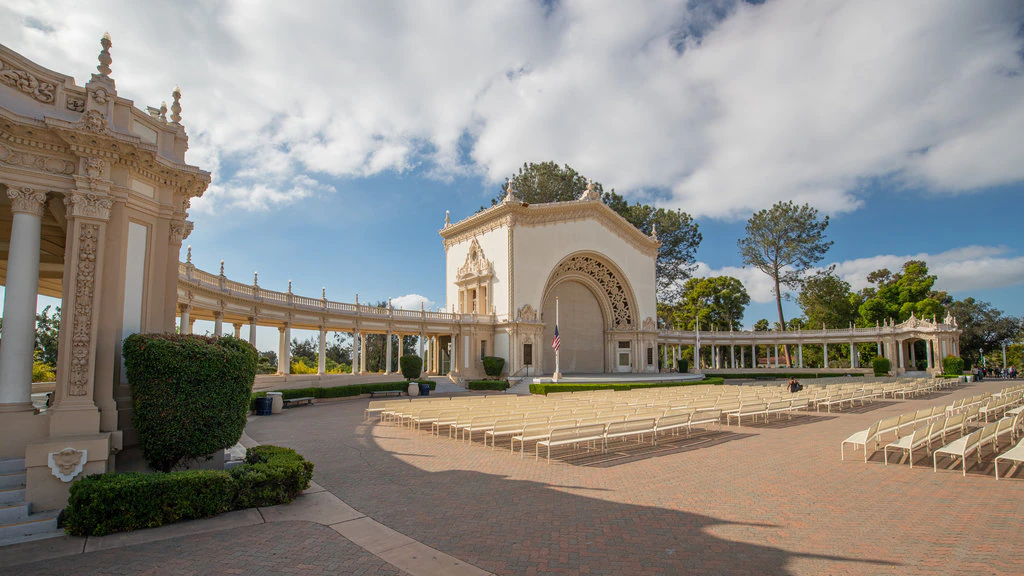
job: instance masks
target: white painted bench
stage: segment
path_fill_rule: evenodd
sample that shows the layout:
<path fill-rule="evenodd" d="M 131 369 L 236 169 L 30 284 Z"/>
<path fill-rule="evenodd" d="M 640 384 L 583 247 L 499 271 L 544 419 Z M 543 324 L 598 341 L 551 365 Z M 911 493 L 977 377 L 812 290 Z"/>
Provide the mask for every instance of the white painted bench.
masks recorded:
<path fill-rule="evenodd" d="M 550 464 L 551 448 L 559 446 L 593 442 L 602 442 L 602 448 L 606 436 L 604 436 L 606 424 L 591 424 L 591 425 L 560 428 L 551 430 L 547 438 L 537 442 L 535 449 L 535 460 L 539 458 L 539 448 L 543 445 L 547 450 L 547 460 Z"/>

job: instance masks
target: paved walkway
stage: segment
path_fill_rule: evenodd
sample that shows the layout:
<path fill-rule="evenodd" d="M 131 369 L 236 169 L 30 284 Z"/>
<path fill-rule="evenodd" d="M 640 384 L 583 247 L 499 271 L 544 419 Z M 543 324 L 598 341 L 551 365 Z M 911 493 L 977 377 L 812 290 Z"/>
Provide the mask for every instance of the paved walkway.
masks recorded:
<path fill-rule="evenodd" d="M 615 449 L 605 457 L 578 457 L 549 464 L 499 451 L 362 420 L 366 400 L 329 402 L 252 420 L 246 432 L 259 442 L 291 446 L 316 463 L 314 479 L 327 491 L 317 498 L 335 496 L 358 517 L 350 520 L 293 521 L 302 511 L 235 528 L 17 566 L 11 574 L 272 573 L 392 574 L 444 568 L 415 559 L 407 564 L 386 556 L 387 550 L 416 544 L 455 566 L 500 574 L 1020 574 L 1024 552 L 1019 530 L 1024 507 L 1024 470 L 1008 480 L 993 480 L 990 456 L 963 477 L 958 471 L 931 472 L 930 457 L 922 456 L 915 466 L 881 464 L 881 452 L 866 465 L 858 457 L 840 462 L 839 441 L 881 417 L 1002 388 L 1005 382 L 984 382 L 917 400 L 881 402 L 836 414 L 802 415 L 776 423 L 725 427 L 722 433 L 698 435 L 691 440 L 660 443 L 657 449 Z M 209 525 L 222 518 L 188 524 Z"/>

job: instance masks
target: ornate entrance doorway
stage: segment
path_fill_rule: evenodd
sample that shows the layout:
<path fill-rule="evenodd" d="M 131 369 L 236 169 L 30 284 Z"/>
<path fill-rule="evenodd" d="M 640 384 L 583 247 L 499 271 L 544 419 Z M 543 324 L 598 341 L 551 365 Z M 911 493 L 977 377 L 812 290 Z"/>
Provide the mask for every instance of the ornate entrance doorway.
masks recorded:
<path fill-rule="evenodd" d="M 544 373 L 552 373 L 555 367 L 554 352 L 550 345 L 554 334 L 555 312 L 555 297 L 559 298 L 560 368 L 563 373 L 601 373 L 605 371 L 604 360 L 604 333 L 605 322 L 600 304 L 589 288 L 578 282 L 567 280 L 548 292 L 543 304 L 542 315 L 545 324 L 543 340 L 544 345 L 543 369 Z"/>

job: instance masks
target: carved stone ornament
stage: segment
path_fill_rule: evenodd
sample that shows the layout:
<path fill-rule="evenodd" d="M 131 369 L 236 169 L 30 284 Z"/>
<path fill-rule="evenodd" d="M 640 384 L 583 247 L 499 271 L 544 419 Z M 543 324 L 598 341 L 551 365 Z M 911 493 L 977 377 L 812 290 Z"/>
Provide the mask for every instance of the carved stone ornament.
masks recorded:
<path fill-rule="evenodd" d="M 585 191 L 580 197 L 579 201 L 601 201 L 601 195 L 596 189 L 594 185 L 593 180 L 589 180 Z"/>
<path fill-rule="evenodd" d="M 85 100 L 71 95 L 67 95 L 65 99 L 66 101 L 66 108 L 71 111 L 76 112 L 83 112 L 85 109 Z"/>
<path fill-rule="evenodd" d="M 7 191 L 7 195 L 12 205 L 12 211 L 16 213 L 27 213 L 39 217 L 43 215 L 46 198 L 46 193 L 41 191 L 37 191 L 30 188 L 22 188 L 8 187 Z"/>
<path fill-rule="evenodd" d="M 456 279 L 459 281 L 471 278 L 476 278 L 485 277 L 493 275 L 493 266 L 491 262 L 486 259 L 478 242 L 475 237 L 472 241 L 470 248 L 463 266 L 458 269 Z"/>
<path fill-rule="evenodd" d="M 169 235 L 171 244 L 179 245 L 182 243 L 185 236 L 185 224 L 181 222 L 175 222 L 170 225 Z"/>
<path fill-rule="evenodd" d="M 65 196 L 64 201 L 67 208 L 67 215 L 69 218 L 78 217 L 91 218 L 103 220 L 108 220 L 110 217 L 110 211 L 112 204 L 112 199 L 104 195 L 85 192 L 75 192 Z"/>
<path fill-rule="evenodd" d="M 54 476 L 65 482 L 71 482 L 76 476 L 82 472 L 87 460 L 87 449 L 78 450 L 69 447 L 57 452 L 48 453 L 48 464 Z"/>
<path fill-rule="evenodd" d="M 643 322 L 642 327 L 644 331 L 656 331 L 656 323 L 653 318 L 649 316 Z"/>
<path fill-rule="evenodd" d="M 105 162 L 99 158 L 88 158 L 86 162 L 86 174 L 91 179 L 97 179 L 102 178 L 105 167 Z"/>
<path fill-rule="evenodd" d="M 183 239 L 187 239 L 190 235 L 194 228 L 194 222 L 187 219 L 184 223 L 184 228 Z"/>
<path fill-rule="evenodd" d="M 80 228 L 78 261 L 76 269 L 75 298 L 73 321 L 71 360 L 69 396 L 83 396 L 87 394 L 90 372 L 90 349 L 95 281 L 97 249 L 99 234 L 99 224 L 83 223 Z"/>
<path fill-rule="evenodd" d="M 90 110 L 84 113 L 80 122 L 81 129 L 96 133 L 105 133 L 107 130 L 107 123 L 105 115 L 101 112 L 97 110 Z"/>
<path fill-rule="evenodd" d="M 74 162 L 60 158 L 29 153 L 16 150 L 4 144 L 0 144 L 0 161 L 10 165 L 18 165 L 35 169 L 54 174 L 70 175 L 74 173 L 76 166 Z"/>
<path fill-rule="evenodd" d="M 624 329 L 631 328 L 634 324 L 634 317 L 625 282 L 606 264 L 591 256 L 581 254 L 573 256 L 559 264 L 552 276 L 552 282 L 563 276 L 574 273 L 590 276 L 602 289 L 611 307 L 612 315 L 612 325 L 617 329 Z"/>
<path fill-rule="evenodd" d="M 521 307 L 520 307 L 517 313 L 517 320 L 525 322 L 536 322 L 538 317 L 536 310 L 529 304 L 527 304 Z"/>
<path fill-rule="evenodd" d="M 106 90 L 102 88 L 99 88 L 91 92 L 92 97 L 99 105 L 104 105 L 108 102 L 110 97 Z"/>
<path fill-rule="evenodd" d="M 24 70 L 20 70 L 13 67 L 6 62 L 0 61 L 0 82 L 9 86 L 13 87 L 30 96 L 40 102 L 49 104 L 54 102 L 56 86 L 52 83 L 41 80 L 31 73 Z"/>

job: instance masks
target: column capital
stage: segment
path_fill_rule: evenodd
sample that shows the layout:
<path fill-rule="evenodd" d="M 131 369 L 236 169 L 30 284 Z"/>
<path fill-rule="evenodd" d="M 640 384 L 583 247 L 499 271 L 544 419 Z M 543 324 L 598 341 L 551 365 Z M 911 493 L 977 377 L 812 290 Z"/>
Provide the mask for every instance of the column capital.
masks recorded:
<path fill-rule="evenodd" d="M 106 221 L 110 219 L 110 212 L 113 202 L 109 196 L 92 192 L 86 192 L 75 190 L 64 196 L 64 202 L 67 208 L 67 218 L 88 218 Z"/>
<path fill-rule="evenodd" d="M 38 217 L 42 217 L 46 201 L 46 192 L 42 191 L 38 191 L 27 187 L 15 187 L 9 186 L 7 190 L 7 194 L 12 206 L 12 212 L 17 213 L 26 213 Z"/>

